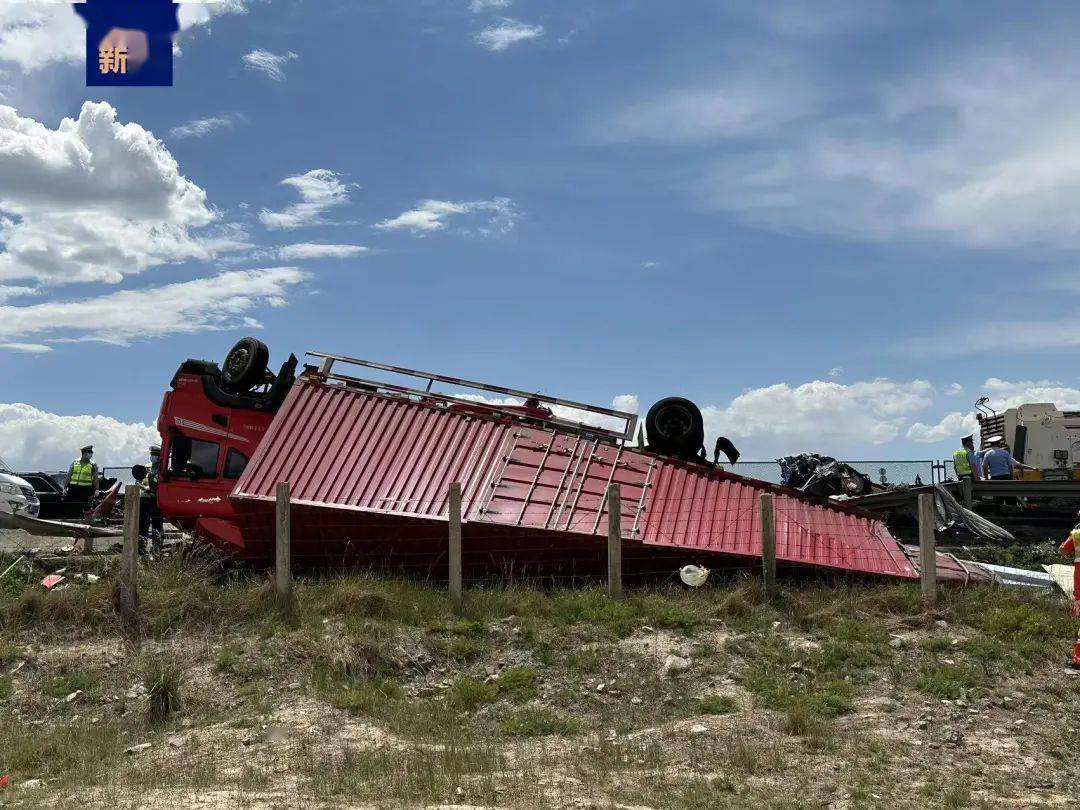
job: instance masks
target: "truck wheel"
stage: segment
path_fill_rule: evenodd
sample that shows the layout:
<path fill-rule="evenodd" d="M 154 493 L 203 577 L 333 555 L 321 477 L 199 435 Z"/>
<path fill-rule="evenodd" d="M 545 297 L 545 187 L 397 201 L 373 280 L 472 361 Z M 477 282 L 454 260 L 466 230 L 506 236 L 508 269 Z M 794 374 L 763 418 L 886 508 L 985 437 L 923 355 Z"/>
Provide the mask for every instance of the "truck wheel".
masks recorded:
<path fill-rule="evenodd" d="M 251 337 L 245 337 L 236 343 L 227 355 L 222 370 L 222 377 L 225 383 L 244 392 L 263 381 L 269 360 L 269 349 L 263 342 Z"/>
<path fill-rule="evenodd" d="M 699 409 L 692 401 L 679 397 L 668 397 L 659 401 L 652 406 L 646 415 L 645 426 L 650 447 L 662 453 L 678 455 L 695 455 L 702 446 L 704 441 L 703 419 Z"/>

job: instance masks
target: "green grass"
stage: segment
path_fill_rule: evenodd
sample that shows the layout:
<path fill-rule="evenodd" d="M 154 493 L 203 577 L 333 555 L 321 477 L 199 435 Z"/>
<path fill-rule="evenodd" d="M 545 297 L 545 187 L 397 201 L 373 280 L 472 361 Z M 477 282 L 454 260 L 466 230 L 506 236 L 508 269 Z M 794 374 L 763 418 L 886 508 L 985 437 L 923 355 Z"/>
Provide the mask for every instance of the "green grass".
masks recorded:
<path fill-rule="evenodd" d="M 91 673 L 79 671 L 71 671 L 46 681 L 41 688 L 42 693 L 53 698 L 61 699 L 72 693 L 79 691 L 88 694 L 95 693 L 100 687 L 99 680 Z"/>
<path fill-rule="evenodd" d="M 465 677 L 457 680 L 452 686 L 448 693 L 447 699 L 450 705 L 463 711 L 473 711 L 483 705 L 494 702 L 498 696 L 498 686 L 494 683 L 486 683 L 470 677 Z"/>
<path fill-rule="evenodd" d="M 13 693 L 13 685 L 10 677 L 0 677 L 0 702 L 5 702 Z"/>
<path fill-rule="evenodd" d="M 573 719 L 551 710 L 534 707 L 527 707 L 512 711 L 505 716 L 502 723 L 502 729 L 508 735 L 518 737 L 540 737 L 554 735 L 568 736 L 578 733 L 580 729 L 579 723 Z"/>
<path fill-rule="evenodd" d="M 511 667 L 503 670 L 495 682 L 497 689 L 498 696 L 517 703 L 527 702 L 537 694 L 537 673 L 532 667 Z"/>
<path fill-rule="evenodd" d="M 976 668 L 963 664 L 947 664 L 939 662 L 930 662 L 920 668 L 914 684 L 918 690 L 932 697 L 943 699 L 957 699 L 965 696 L 986 683 L 986 676 Z"/>
<path fill-rule="evenodd" d="M 182 669 L 173 661 L 167 658 L 156 658 L 148 665 L 144 680 L 144 685 L 147 691 L 147 720 L 151 726 L 160 726 L 167 722 L 182 708 L 183 702 L 181 693 L 184 678 Z"/>
<path fill-rule="evenodd" d="M 738 704 L 736 700 L 730 696 L 726 695 L 714 695 L 703 698 L 699 701 L 698 710 L 701 714 L 714 715 L 724 715 L 734 713 L 738 711 Z"/>

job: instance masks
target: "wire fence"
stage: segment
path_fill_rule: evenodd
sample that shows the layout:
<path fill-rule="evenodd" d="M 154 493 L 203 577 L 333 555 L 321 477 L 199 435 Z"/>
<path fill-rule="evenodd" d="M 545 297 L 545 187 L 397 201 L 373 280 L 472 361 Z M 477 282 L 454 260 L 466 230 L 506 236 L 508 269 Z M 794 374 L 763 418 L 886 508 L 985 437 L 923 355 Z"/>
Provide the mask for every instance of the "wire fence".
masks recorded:
<path fill-rule="evenodd" d="M 902 484 L 913 485 L 917 483 L 928 484 L 955 477 L 955 471 L 951 460 L 943 462 L 931 460 L 847 460 L 843 462 L 869 477 L 876 483 L 891 485 Z M 733 464 L 722 465 L 725 469 L 740 475 L 777 484 L 781 483 L 781 473 L 778 461 L 740 461 Z"/>

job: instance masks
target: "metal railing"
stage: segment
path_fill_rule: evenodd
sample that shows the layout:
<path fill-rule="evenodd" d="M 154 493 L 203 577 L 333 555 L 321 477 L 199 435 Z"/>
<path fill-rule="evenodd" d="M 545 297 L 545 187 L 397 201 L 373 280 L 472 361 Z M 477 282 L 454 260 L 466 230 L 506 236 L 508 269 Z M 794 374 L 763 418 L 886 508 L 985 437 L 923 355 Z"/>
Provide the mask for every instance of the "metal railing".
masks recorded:
<path fill-rule="evenodd" d="M 503 406 L 476 400 L 467 396 L 456 396 L 432 390 L 433 383 L 439 382 L 459 388 L 479 390 L 546 404 L 622 421 L 623 427 L 619 430 L 610 429 L 593 423 L 554 416 L 537 419 L 566 429 L 604 435 L 617 440 L 632 441 L 637 428 L 638 418 L 636 414 L 537 393 L 524 391 L 507 387 L 350 357 L 316 351 L 307 351 L 306 356 L 321 358 L 319 370 L 327 379 L 338 381 L 346 385 L 483 409 L 519 417 L 521 413 Z M 401 376 L 426 380 L 426 387 L 422 389 L 399 385 L 383 381 L 355 377 L 334 371 L 335 362 L 378 370 Z"/>

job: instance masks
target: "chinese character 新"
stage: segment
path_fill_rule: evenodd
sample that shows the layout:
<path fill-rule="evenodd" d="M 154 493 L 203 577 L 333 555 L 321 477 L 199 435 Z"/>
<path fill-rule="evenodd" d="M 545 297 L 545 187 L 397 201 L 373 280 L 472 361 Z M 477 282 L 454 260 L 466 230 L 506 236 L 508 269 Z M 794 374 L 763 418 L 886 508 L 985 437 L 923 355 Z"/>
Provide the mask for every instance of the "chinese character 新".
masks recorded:
<path fill-rule="evenodd" d="M 99 49 L 99 69 L 102 74 L 112 73 L 127 74 L 127 49 L 123 47 L 104 47 Z"/>

